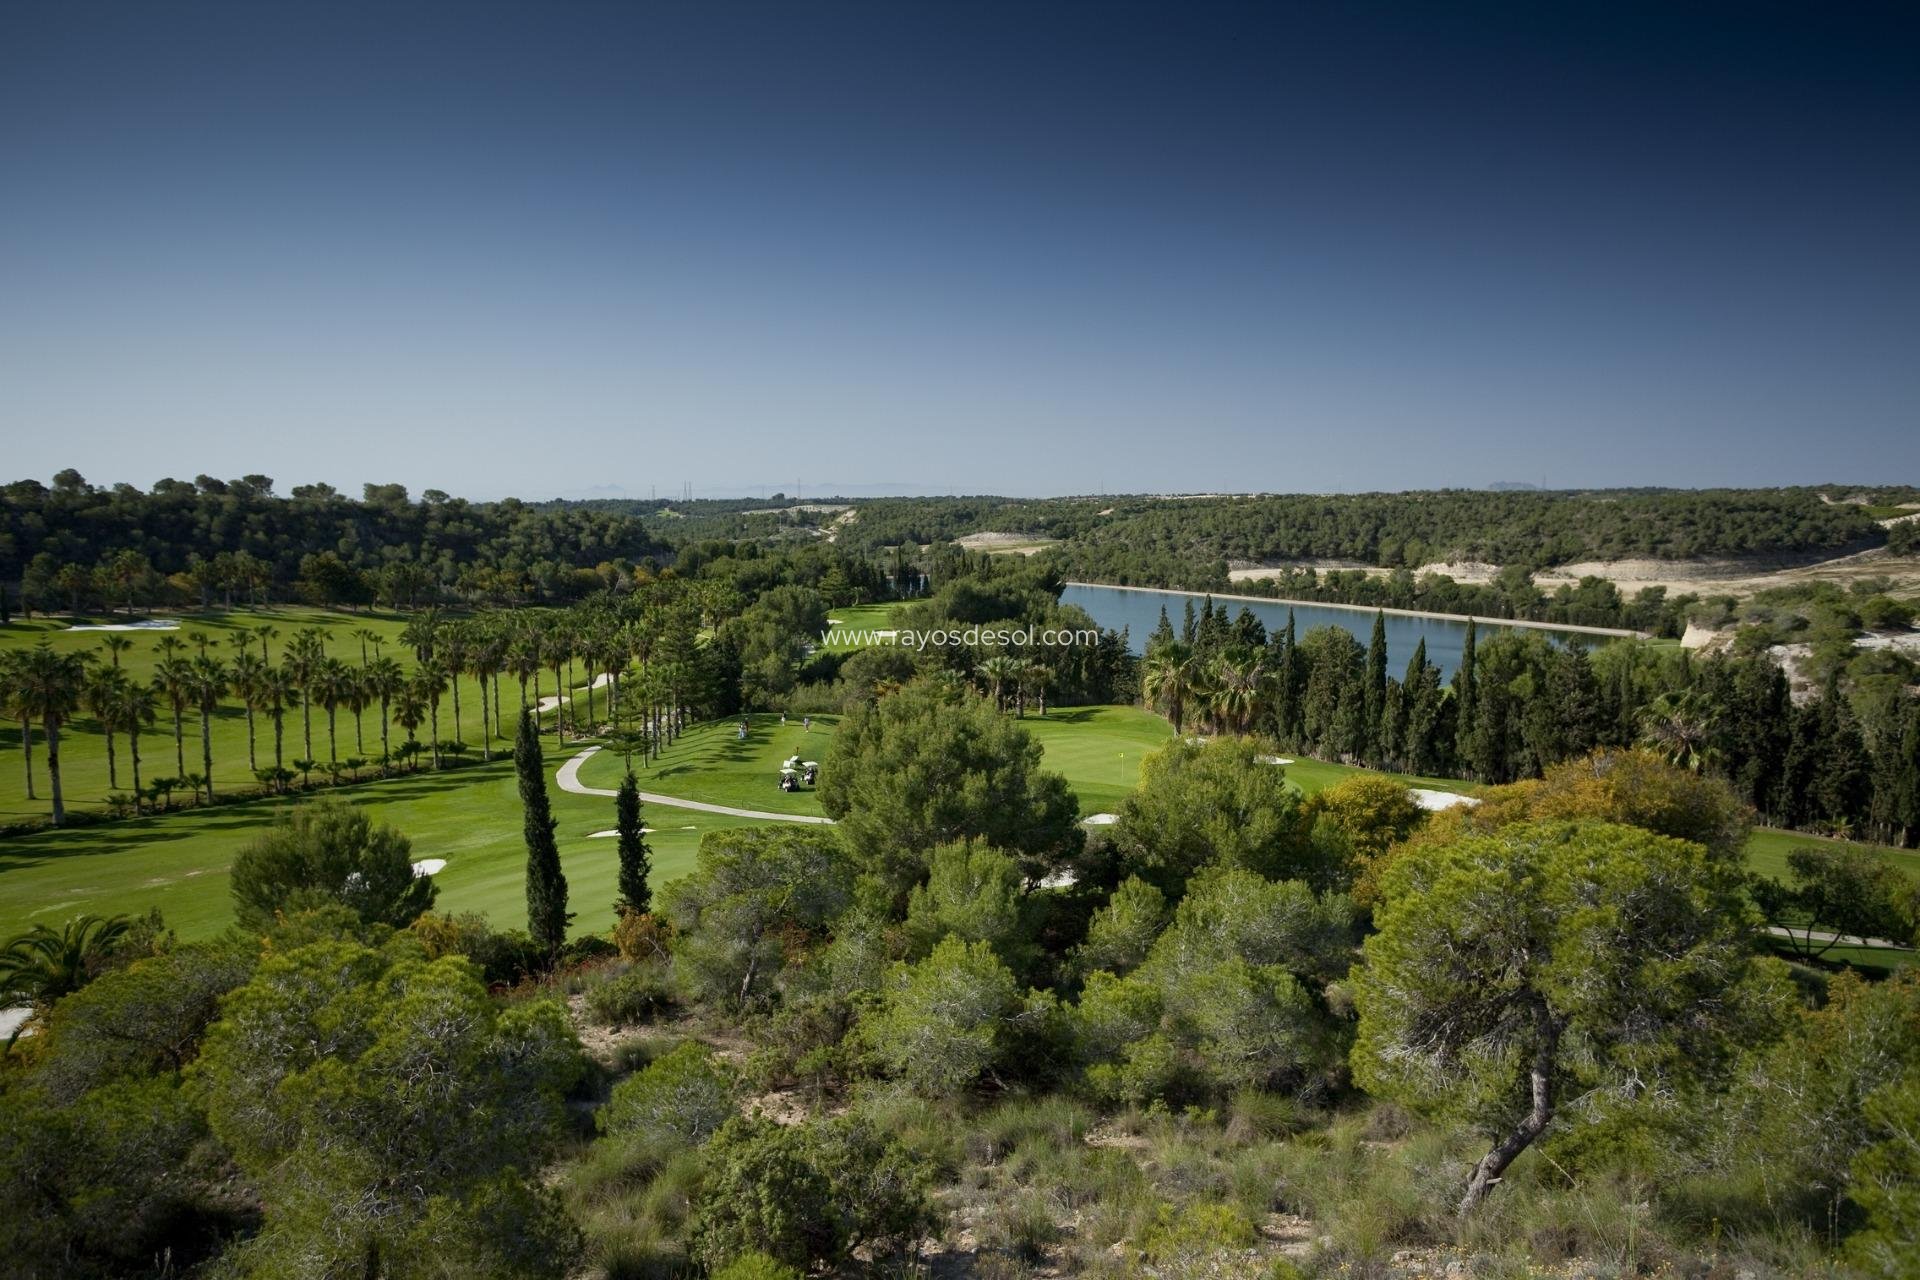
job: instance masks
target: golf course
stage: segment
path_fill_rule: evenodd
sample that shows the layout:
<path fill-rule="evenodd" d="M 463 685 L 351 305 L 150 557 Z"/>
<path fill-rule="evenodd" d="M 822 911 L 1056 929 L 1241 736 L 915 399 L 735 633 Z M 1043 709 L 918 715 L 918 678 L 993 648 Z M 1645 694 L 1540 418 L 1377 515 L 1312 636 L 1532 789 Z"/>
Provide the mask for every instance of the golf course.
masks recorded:
<path fill-rule="evenodd" d="M 84 914 L 138 914 L 157 907 L 183 938 L 217 933 L 232 921 L 226 872 L 236 852 L 291 804 L 291 798 L 271 798 L 17 836 L 0 842 L 0 934 Z M 513 924 L 524 911 L 524 845 L 512 763 L 502 755 L 494 761 L 359 783 L 335 791 L 410 837 L 416 860 L 439 859 L 437 911 L 483 913 L 499 924 Z M 708 805 L 806 817 L 823 815 L 814 791 L 783 792 L 777 785 L 781 764 L 792 756 L 825 762 L 839 718 L 815 716 L 809 731 L 799 717 L 757 712 L 743 741 L 735 718 L 693 726 L 652 761 L 634 760 L 643 791 Z M 1057 708 L 1020 722 L 1042 747 L 1045 766 L 1066 776 L 1084 815 L 1114 811 L 1137 781 L 1142 760 L 1173 736 L 1165 719 L 1135 706 Z M 550 786 L 562 863 L 570 884 L 575 933 L 611 928 L 617 866 L 612 840 L 595 836 L 613 826 L 612 800 Z M 760 820 L 651 803 L 645 811 L 657 882 L 664 883 L 689 870 L 702 834 Z M 1784 871 L 1787 850 L 1813 840 L 1803 834 L 1762 829 L 1748 843 L 1754 869 L 1774 876 Z M 1304 792 L 1315 792 L 1361 770 L 1335 763 L 1300 758 L 1285 766 L 1288 778 Z M 400 631 L 396 620 L 291 610 L 282 623 L 328 626 L 344 639 L 360 627 Z M 602 748 L 580 764 L 576 778 L 587 789 L 612 791 L 625 767 L 619 751 Z M 74 774 L 104 783 L 104 751 L 99 738 L 83 732 L 70 737 Z M 549 732 L 545 746 L 549 777 L 591 743 L 555 744 Z M 244 722 L 236 710 L 220 720 L 221 737 L 244 759 Z M 1885 848 L 1882 856 L 1920 877 L 1920 853 Z M 1455 780 L 1406 777 L 1408 784 L 1450 790 L 1470 789 Z M 9 804 L 25 805 L 17 775 L 7 776 Z M 98 633 L 54 633 L 66 644 Z"/>

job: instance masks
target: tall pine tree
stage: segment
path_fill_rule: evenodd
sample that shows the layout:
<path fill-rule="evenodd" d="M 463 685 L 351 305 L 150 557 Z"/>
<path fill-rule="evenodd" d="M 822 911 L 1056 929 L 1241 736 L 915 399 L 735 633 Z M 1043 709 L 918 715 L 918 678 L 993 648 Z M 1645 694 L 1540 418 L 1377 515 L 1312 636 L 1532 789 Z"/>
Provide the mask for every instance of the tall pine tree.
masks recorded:
<path fill-rule="evenodd" d="M 527 847 L 526 887 L 529 935 L 551 963 L 563 948 L 571 915 L 567 910 L 568 887 L 561 866 L 554 834 L 558 822 L 552 817 L 537 726 L 531 712 L 523 710 L 514 751 L 519 791 L 524 813 L 524 836 Z"/>
<path fill-rule="evenodd" d="M 645 913 L 650 910 L 651 894 L 649 879 L 651 867 L 650 851 L 645 841 L 641 799 L 635 774 L 629 769 L 621 782 L 616 799 L 616 824 L 619 863 L 617 913 Z"/>
<path fill-rule="evenodd" d="M 1472 741 L 1478 727 L 1476 623 L 1469 618 L 1464 641 L 1461 662 L 1454 681 L 1457 705 L 1456 720 L 1458 738 L 1456 749 L 1461 760 L 1469 765 L 1473 758 Z"/>

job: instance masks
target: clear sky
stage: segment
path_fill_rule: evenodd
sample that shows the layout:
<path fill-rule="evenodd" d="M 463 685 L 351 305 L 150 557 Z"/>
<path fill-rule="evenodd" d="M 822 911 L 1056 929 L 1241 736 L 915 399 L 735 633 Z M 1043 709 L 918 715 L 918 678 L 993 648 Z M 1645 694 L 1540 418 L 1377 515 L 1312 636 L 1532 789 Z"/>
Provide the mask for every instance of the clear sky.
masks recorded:
<path fill-rule="evenodd" d="M 1512 480 L 1571 485 L 1920 481 L 1920 16 L 1913 4 L 1246 3 L 942 2 L 300 4 L 0 1 L 0 481 L 76 466 L 96 483 L 265 472 L 281 483 L 391 481 L 478 496 L 825 488 L 1015 493 L 1409 488 Z"/>

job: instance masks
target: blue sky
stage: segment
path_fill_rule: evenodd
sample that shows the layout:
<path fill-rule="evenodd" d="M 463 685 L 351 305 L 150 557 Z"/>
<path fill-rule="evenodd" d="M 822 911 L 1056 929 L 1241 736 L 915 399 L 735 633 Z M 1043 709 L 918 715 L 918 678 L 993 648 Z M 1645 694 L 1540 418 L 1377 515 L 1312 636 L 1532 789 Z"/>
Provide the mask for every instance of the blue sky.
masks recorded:
<path fill-rule="evenodd" d="M 353 488 L 370 479 L 489 496 L 868 487 L 929 491 L 1347 490 L 1492 483 L 1703 485 L 1920 480 L 1920 85 L 1910 61 L 1920 27 L 1899 5 L 962 4 L 92 4 L 0 2 L 0 423 L 5 479 L 77 466 L 95 482 L 251 472 Z"/>

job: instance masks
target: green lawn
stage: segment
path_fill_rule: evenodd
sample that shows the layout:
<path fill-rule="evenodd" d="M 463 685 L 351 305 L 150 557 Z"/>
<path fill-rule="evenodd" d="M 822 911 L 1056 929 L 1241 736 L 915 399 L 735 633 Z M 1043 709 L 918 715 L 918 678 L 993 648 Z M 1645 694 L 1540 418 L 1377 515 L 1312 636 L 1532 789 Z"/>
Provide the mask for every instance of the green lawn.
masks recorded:
<path fill-rule="evenodd" d="M 258 801 L 0 841 L 0 938 L 37 923 L 56 923 L 79 913 L 137 913 L 157 905 L 182 936 L 213 934 L 231 921 L 226 872 L 236 851 L 270 821 L 282 802 Z M 511 765 L 504 761 L 359 785 L 336 791 L 411 837 L 415 859 L 445 858 L 437 910 L 482 912 L 505 926 L 524 921 L 524 853 L 520 807 Z M 614 841 L 592 834 L 613 827 L 613 800 L 567 794 L 550 787 L 563 866 L 569 880 L 575 930 L 606 930 L 613 922 L 616 868 Z M 754 824 L 743 820 L 655 806 L 646 811 L 658 885 L 689 870 L 704 830 Z"/>
<path fill-rule="evenodd" d="M 1137 784 L 1142 758 L 1172 739 L 1172 729 L 1162 717 L 1129 706 L 1095 706 L 1052 710 L 1044 717 L 1029 715 L 1022 723 L 1044 750 L 1044 766 L 1064 774 L 1077 797 L 1083 814 L 1115 811 L 1124 795 Z"/>
<path fill-rule="evenodd" d="M 268 643 L 277 666 L 289 639 L 298 631 L 317 626 L 327 633 L 327 653 L 350 663 L 360 663 L 363 645 L 354 633 L 364 629 L 382 638 L 384 654 L 413 669 L 412 651 L 398 640 L 407 619 L 400 615 L 291 608 L 182 613 L 178 631 L 107 633 L 69 630 L 66 619 L 17 621 L 0 628 L 0 650 L 29 646 L 44 638 L 62 651 L 90 651 L 109 661 L 101 642 L 109 634 L 124 634 L 134 646 L 121 655 L 121 664 L 137 681 L 148 682 L 161 655 L 160 640 L 167 635 L 186 643 L 188 657 L 200 651 L 192 636 L 205 635 L 208 654 L 229 663 L 236 653 L 228 638 L 266 626 L 280 633 Z M 69 808 L 101 809 L 110 791 L 106 742 L 95 721 L 83 712 L 61 732 L 63 791 Z M 0 822 L 47 814 L 49 794 L 44 737 L 36 724 L 34 734 L 35 801 L 27 798 L 19 722 L 0 722 Z M 246 714 L 237 701 L 230 698 L 213 719 L 212 744 L 215 792 L 257 787 L 248 756 Z M 157 698 L 155 725 L 141 734 L 142 780 L 181 773 L 175 748 L 171 707 Z M 366 711 L 359 721 L 344 707 L 336 712 L 334 731 L 338 759 L 380 755 L 380 714 L 377 706 Z M 482 728 L 476 681 L 463 677 L 460 734 L 478 755 Z M 301 709 L 295 705 L 284 717 L 283 758 L 289 763 L 307 755 Z M 198 714 L 189 710 L 182 721 L 185 772 L 202 770 Z M 255 756 L 262 767 L 273 763 L 273 729 L 270 719 L 256 715 Z M 327 761 L 330 751 L 326 712 L 317 706 L 312 711 L 313 759 Z M 128 743 L 117 735 L 118 791 L 132 790 Z M 441 703 L 440 738 L 455 737 L 451 697 Z M 513 715 L 518 690 L 510 683 L 502 689 L 502 709 Z M 394 725 L 389 731 L 394 747 L 405 740 L 405 731 Z M 551 675 L 546 675 L 543 691 L 551 694 Z"/>
<path fill-rule="evenodd" d="M 1802 833 L 1769 828 L 1757 828 L 1750 836 L 1746 848 L 1749 865 L 1756 871 L 1775 878 L 1783 878 L 1787 870 L 1787 854 L 1793 849 L 1806 846 L 1835 845 L 1842 842 Z M 1920 878 L 1920 850 L 1902 849 L 1888 846 L 1862 843 L 1858 847 L 1870 850 L 1915 878 Z"/>
<path fill-rule="evenodd" d="M 898 604 L 889 602 L 850 606 L 829 610 L 829 628 L 843 630 L 884 630 L 893 628 L 892 617 Z M 843 640 L 823 646 L 829 651 L 847 651 L 860 646 Z"/>
<path fill-rule="evenodd" d="M 815 716 L 810 731 L 803 729 L 801 716 L 790 717 L 784 727 L 778 714 L 751 715 L 749 733 L 744 743 L 737 736 L 737 718 L 694 726 L 651 766 L 634 759 L 643 790 L 738 808 L 802 815 L 820 815 L 822 811 L 814 791 L 782 792 L 778 786 L 780 765 L 791 755 L 824 763 L 839 716 Z M 584 764 L 579 779 L 588 786 L 608 789 L 617 788 L 624 766 L 621 756 L 605 749 Z"/>
<path fill-rule="evenodd" d="M 363 629 L 381 638 L 382 647 L 366 646 L 368 655 L 386 654 L 410 671 L 415 665 L 412 650 L 398 639 L 407 621 L 406 615 L 288 608 L 180 613 L 178 631 L 107 633 L 69 630 L 67 619 L 19 621 L 0 628 L 0 650 L 33 645 L 44 637 L 62 651 L 90 651 L 109 661 L 101 641 L 109 634 L 125 635 L 134 646 L 121 655 L 121 664 L 137 681 L 149 682 L 161 655 L 160 638 L 170 635 L 186 644 L 189 657 L 199 652 L 194 635 L 205 635 L 209 654 L 229 663 L 236 652 L 228 638 L 269 626 L 277 630 L 268 647 L 277 666 L 293 634 L 317 626 L 327 634 L 327 653 L 352 664 L 360 663 L 364 647 L 356 634 Z M 62 731 L 63 795 L 70 809 L 100 809 L 111 792 L 105 738 L 95 721 L 83 712 Z M 36 724 L 34 735 L 35 800 L 27 799 L 19 722 L 0 722 L 0 822 L 47 814 L 50 794 L 43 736 Z M 313 760 L 377 759 L 381 750 L 380 710 L 375 705 L 357 718 L 346 708 L 336 710 L 332 747 L 324 708 L 312 708 Z M 248 758 L 246 711 L 231 697 L 213 719 L 212 743 L 216 792 L 250 790 L 258 785 Z M 155 725 L 140 736 L 143 781 L 178 774 L 171 708 L 157 698 Z M 483 728 L 477 681 L 463 676 L 458 682 L 462 713 L 456 726 L 451 690 L 440 707 L 439 736 L 443 742 L 459 736 L 479 756 Z M 296 704 L 284 715 L 284 761 L 306 757 L 304 717 Z M 502 682 L 498 700 L 508 731 L 494 733 L 495 749 L 509 748 L 518 704 L 518 684 L 509 678 Z M 182 721 L 184 771 L 201 771 L 198 716 L 190 710 Z M 254 754 L 262 767 L 273 763 L 272 721 L 256 714 Z M 128 742 L 118 735 L 118 791 L 131 791 Z M 585 704 L 585 672 L 576 662 L 572 671 L 572 695 Z M 539 693 L 553 694 L 553 674 L 541 672 Z M 396 724 L 390 727 L 390 743 L 397 748 L 407 736 Z M 605 688 L 594 692 L 596 710 L 605 706 Z M 418 730 L 423 743 L 430 735 L 429 724 Z"/>

